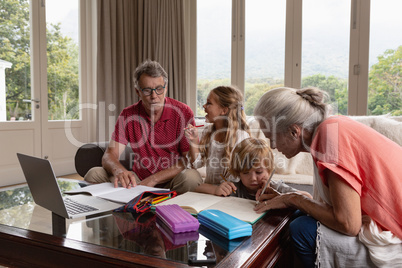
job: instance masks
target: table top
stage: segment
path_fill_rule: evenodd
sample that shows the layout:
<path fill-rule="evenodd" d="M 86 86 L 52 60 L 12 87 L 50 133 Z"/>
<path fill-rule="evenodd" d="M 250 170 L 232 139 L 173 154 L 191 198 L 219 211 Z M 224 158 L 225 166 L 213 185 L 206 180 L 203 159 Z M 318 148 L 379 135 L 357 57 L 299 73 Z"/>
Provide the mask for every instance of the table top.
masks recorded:
<path fill-rule="evenodd" d="M 168 262 L 173 266 L 187 266 L 187 242 L 198 240 L 211 240 L 216 256 L 218 266 L 226 266 L 234 263 L 238 264 L 253 263 L 261 253 L 267 249 L 270 243 L 271 248 L 278 244 L 280 239 L 278 234 L 288 222 L 292 212 L 287 210 L 268 212 L 260 221 L 253 225 L 253 233 L 252 237 L 246 237 L 233 240 L 228 240 L 202 226 L 198 231 L 178 234 L 173 234 L 159 222 L 153 212 L 148 212 L 141 214 L 110 212 L 96 215 L 89 218 L 82 218 L 71 220 L 66 220 L 66 237 L 56 237 L 52 235 L 52 217 L 51 212 L 34 203 L 27 184 L 13 187 L 5 188 L 0 190 L 0 241 L 3 235 L 13 235 L 12 240 L 24 239 L 26 244 L 34 240 L 36 244 L 45 242 L 50 243 L 54 246 L 80 251 L 84 248 L 91 253 L 104 257 L 119 258 L 121 262 L 126 258 L 129 263 L 141 263 L 146 266 L 157 267 L 163 262 L 165 267 Z M 62 192 L 80 187 L 77 180 L 59 179 L 59 185 Z M 269 242 L 275 239 L 279 241 L 273 243 Z M 4 236 L 4 239 L 9 239 L 9 236 Z M 0 256 L 0 261 L 6 256 Z"/>

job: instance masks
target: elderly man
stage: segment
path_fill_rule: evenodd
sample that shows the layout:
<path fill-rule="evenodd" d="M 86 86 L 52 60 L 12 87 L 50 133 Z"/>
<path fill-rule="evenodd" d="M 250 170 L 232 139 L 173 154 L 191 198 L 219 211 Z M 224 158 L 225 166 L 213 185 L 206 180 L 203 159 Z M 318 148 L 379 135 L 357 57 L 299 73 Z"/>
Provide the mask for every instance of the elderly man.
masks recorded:
<path fill-rule="evenodd" d="M 194 124 L 194 116 L 192 111 L 187 105 L 166 96 L 168 82 L 167 73 L 158 62 L 147 60 L 138 66 L 134 73 L 134 85 L 140 101 L 124 109 L 118 119 L 108 147 L 103 157 L 102 162 L 103 167 L 92 168 L 85 176 L 85 180 L 92 183 L 113 182 L 116 188 L 119 184 L 128 189 L 132 186 L 141 185 L 169 188 L 180 194 L 193 189 L 202 183 L 201 175 L 195 170 L 185 168 L 184 160 L 189 149 L 189 144 L 184 135 L 184 128 L 189 124 Z M 132 171 L 126 169 L 119 161 L 119 157 L 129 143 L 133 151 Z"/>

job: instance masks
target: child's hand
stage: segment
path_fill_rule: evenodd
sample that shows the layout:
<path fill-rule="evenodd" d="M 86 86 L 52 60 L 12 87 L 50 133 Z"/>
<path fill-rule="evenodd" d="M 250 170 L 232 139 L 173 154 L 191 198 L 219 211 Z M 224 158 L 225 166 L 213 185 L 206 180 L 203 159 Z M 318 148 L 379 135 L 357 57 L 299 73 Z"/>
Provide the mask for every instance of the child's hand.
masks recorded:
<path fill-rule="evenodd" d="M 198 132 L 196 127 L 190 124 L 188 124 L 188 126 L 184 129 L 185 131 L 185 135 L 188 139 L 190 141 L 196 143 L 198 143 Z"/>
<path fill-rule="evenodd" d="M 230 195 L 234 190 L 235 192 L 237 188 L 236 187 L 232 182 L 226 181 L 224 182 L 223 182 L 218 186 L 216 187 L 215 192 L 214 194 L 218 196 L 226 196 Z"/>

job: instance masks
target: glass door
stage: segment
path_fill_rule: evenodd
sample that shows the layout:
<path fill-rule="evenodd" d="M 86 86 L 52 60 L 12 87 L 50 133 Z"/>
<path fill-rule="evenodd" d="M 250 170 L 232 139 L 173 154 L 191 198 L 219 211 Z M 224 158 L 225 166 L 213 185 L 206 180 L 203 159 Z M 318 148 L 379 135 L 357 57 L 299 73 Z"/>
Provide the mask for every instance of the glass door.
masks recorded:
<path fill-rule="evenodd" d="M 0 37 L 1 41 L 0 50 L 0 141 L 2 150 L 0 152 L 0 186 L 14 184 L 25 181 L 16 156 L 16 152 L 51 159 L 56 175 L 74 173 L 73 157 L 85 133 L 80 108 L 79 71 L 79 1 L 33 0 L 6 0 L 0 2 Z"/>

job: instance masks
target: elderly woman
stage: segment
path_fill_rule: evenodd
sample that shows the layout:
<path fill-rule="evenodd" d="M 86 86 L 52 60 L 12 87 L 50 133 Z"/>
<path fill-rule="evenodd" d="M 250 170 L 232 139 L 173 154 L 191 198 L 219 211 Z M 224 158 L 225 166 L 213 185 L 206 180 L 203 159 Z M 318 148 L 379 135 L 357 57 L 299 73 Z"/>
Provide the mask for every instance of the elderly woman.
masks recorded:
<path fill-rule="evenodd" d="M 295 250 L 300 259 L 306 267 L 311 267 L 315 264 L 322 267 L 373 267 L 377 266 L 392 267 L 402 267 L 402 147 L 369 127 L 344 116 L 329 116 L 330 106 L 324 103 L 325 92 L 315 88 L 309 88 L 297 90 L 290 88 L 276 88 L 265 93 L 257 104 L 254 112 L 266 137 L 270 140 L 271 146 L 290 158 L 301 152 L 308 152 L 312 155 L 314 163 L 314 199 L 295 193 L 281 194 L 270 188 L 263 193 L 258 192 L 256 197 L 263 201 L 254 209 L 258 212 L 289 207 L 295 208 L 305 213 L 291 222 L 290 231 Z"/>

